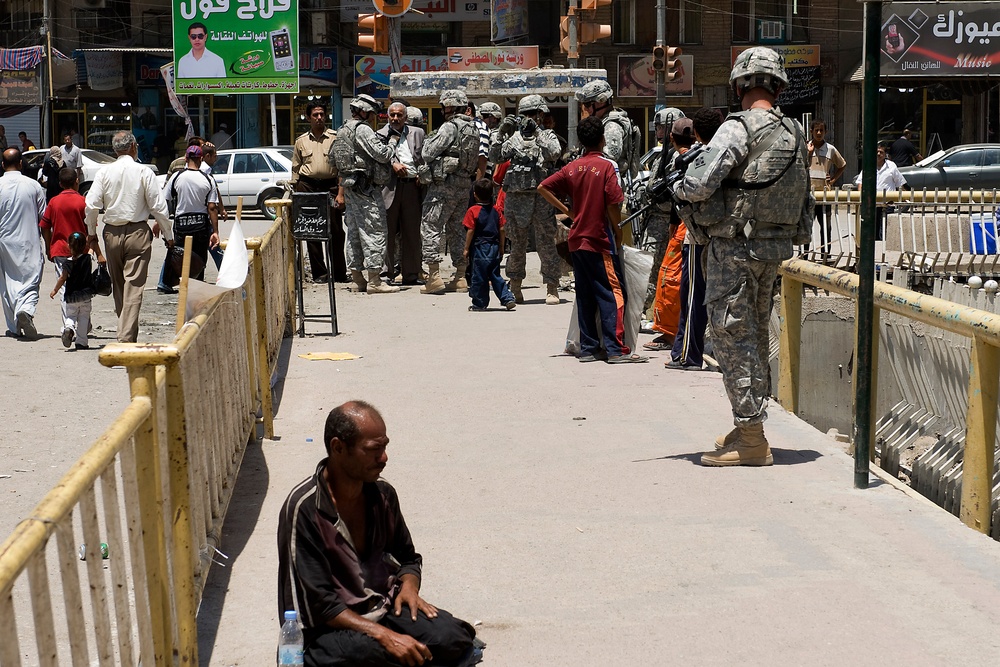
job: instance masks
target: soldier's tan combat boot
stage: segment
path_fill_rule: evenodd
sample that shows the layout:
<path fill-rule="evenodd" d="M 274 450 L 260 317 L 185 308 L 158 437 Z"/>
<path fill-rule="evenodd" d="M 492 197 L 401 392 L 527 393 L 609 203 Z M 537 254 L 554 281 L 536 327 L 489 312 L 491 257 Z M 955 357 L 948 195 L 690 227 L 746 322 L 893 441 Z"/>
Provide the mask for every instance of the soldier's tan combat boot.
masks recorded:
<path fill-rule="evenodd" d="M 354 285 L 349 287 L 350 291 L 361 292 L 366 292 L 367 290 L 368 282 L 361 271 L 353 270 L 351 272 L 351 280 Z"/>
<path fill-rule="evenodd" d="M 440 276 L 439 263 L 429 263 L 425 284 L 420 290 L 422 294 L 441 294 L 445 292 L 445 285 Z"/>
<path fill-rule="evenodd" d="M 546 285 L 547 293 L 545 301 L 547 305 L 560 305 L 560 298 L 558 294 L 558 285 Z"/>
<path fill-rule="evenodd" d="M 511 279 L 509 283 L 510 289 L 512 293 L 517 304 L 524 304 L 524 299 L 521 287 L 523 281 L 519 279 Z"/>
<path fill-rule="evenodd" d="M 728 433 L 717 437 L 715 441 L 715 449 L 719 450 L 732 445 L 738 438 L 740 431 L 739 427 L 735 427 Z"/>
<path fill-rule="evenodd" d="M 460 264 L 456 266 L 456 273 L 452 280 L 446 284 L 445 289 L 446 292 L 468 292 L 469 288 L 465 275 L 467 265 Z"/>
<path fill-rule="evenodd" d="M 391 293 L 400 292 L 400 287 L 388 285 L 381 280 L 379 270 L 368 270 L 367 294 L 374 294 Z"/>
<path fill-rule="evenodd" d="M 767 441 L 765 437 L 762 423 L 738 427 L 739 432 L 735 441 L 730 445 L 714 452 L 704 454 L 701 459 L 702 466 L 768 466 L 773 464 L 773 458 Z"/>

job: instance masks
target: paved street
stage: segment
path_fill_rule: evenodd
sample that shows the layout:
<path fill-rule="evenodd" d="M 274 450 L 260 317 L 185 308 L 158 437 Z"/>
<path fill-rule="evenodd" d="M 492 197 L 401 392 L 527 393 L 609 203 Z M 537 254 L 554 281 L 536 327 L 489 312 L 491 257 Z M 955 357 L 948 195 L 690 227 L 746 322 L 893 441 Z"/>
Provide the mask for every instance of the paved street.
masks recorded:
<path fill-rule="evenodd" d="M 292 339 L 274 439 L 248 449 L 221 545 L 231 559 L 227 568 L 213 568 L 199 618 L 201 664 L 252 666 L 271 662 L 277 635 L 275 534 L 278 509 L 289 489 L 311 473 L 323 454 L 322 427 L 329 408 L 355 397 L 373 402 L 384 413 L 391 441 L 385 477 L 395 485 L 425 568 L 423 592 L 429 600 L 476 624 L 487 646 L 485 664 L 508 667 L 532 665 L 908 664 L 995 664 L 1000 641 L 994 627 L 1000 611 L 1000 545 L 966 528 L 951 515 L 876 478 L 867 492 L 852 489 L 852 462 L 837 442 L 776 407 L 767 424 L 776 464 L 768 469 L 707 469 L 697 465 L 698 455 L 732 425 L 718 374 L 666 371 L 662 356 L 645 365 L 582 364 L 560 354 L 571 305 L 543 306 L 544 288 L 533 287 L 515 312 L 469 313 L 467 295 L 422 296 L 414 288 L 401 294 L 370 296 L 337 291 L 342 336 L 317 335 Z M 351 352 L 362 357 L 352 361 L 308 361 L 297 356 L 309 352 Z M 318 309 L 326 291 L 311 287 L 312 305 Z"/>

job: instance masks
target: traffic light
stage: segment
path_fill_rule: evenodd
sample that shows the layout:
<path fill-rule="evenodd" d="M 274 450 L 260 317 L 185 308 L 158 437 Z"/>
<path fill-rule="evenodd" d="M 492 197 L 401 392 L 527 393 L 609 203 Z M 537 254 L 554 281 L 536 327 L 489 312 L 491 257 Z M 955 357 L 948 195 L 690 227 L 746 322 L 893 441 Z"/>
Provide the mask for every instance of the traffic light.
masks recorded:
<path fill-rule="evenodd" d="M 681 63 L 679 57 L 682 53 L 680 47 L 663 47 L 665 56 L 664 61 L 665 76 L 664 74 L 665 81 L 671 81 L 681 76 L 682 72 L 680 70 Z M 655 66 L 655 52 L 654 54 L 654 68 Z"/>
<path fill-rule="evenodd" d="M 375 53 L 389 53 L 388 40 L 388 26 L 387 19 L 384 15 L 378 14 L 359 14 L 358 18 L 359 34 L 357 39 L 359 46 L 365 47 Z M 370 34 L 361 34 L 361 29 L 369 29 L 373 32 Z"/>
<path fill-rule="evenodd" d="M 612 0 L 580 0 L 580 10 L 596 10 L 604 6 L 608 6 L 612 4 Z"/>
<path fill-rule="evenodd" d="M 560 29 L 560 42 L 559 40 L 560 51 L 568 54 L 570 50 L 569 47 L 569 23 L 570 17 L 566 16 L 562 16 L 559 23 Z"/>
<path fill-rule="evenodd" d="M 611 25 L 599 24 L 583 20 L 578 21 L 577 35 L 579 44 L 586 44 L 591 43 L 599 39 L 607 38 L 611 36 Z"/>
<path fill-rule="evenodd" d="M 576 10 L 577 22 L 577 46 L 590 43 L 611 36 L 611 26 L 606 24 L 600 24 L 596 22 L 596 10 L 601 7 L 610 5 L 613 0 L 580 0 L 580 7 Z M 569 35 L 569 24 L 571 16 L 562 16 L 560 20 L 560 51 L 570 54 Z M 576 53 L 572 53 L 570 57 L 576 57 Z M 574 12 L 571 7 L 570 12 Z"/>
<path fill-rule="evenodd" d="M 657 45 L 653 47 L 652 54 L 652 68 L 657 71 L 661 71 L 665 69 L 665 63 L 666 47 L 662 45 Z"/>

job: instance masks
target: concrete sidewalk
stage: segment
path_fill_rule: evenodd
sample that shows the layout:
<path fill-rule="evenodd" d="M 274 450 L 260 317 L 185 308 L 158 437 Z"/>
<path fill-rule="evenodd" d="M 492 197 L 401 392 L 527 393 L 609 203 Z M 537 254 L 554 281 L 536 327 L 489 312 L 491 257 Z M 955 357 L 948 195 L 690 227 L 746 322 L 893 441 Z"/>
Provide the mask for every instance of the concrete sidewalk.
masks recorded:
<path fill-rule="evenodd" d="M 229 566 L 213 568 L 198 621 L 202 665 L 272 665 L 279 626 L 276 598 L 276 529 L 278 509 L 291 487 L 310 474 L 323 454 L 322 429 L 328 409 L 356 397 L 373 402 L 384 413 L 391 441 L 385 477 L 396 486 L 417 549 L 424 555 L 424 597 L 470 621 L 488 644 L 484 664 L 508 667 L 543 665 L 902 664 L 996 665 L 1000 639 L 1000 546 L 936 507 L 875 479 L 870 490 L 852 489 L 852 462 L 839 444 L 773 404 L 767 427 L 776 465 L 761 469 L 709 469 L 696 464 L 716 435 L 732 427 L 719 374 L 667 371 L 661 355 L 642 365 L 581 364 L 560 354 L 572 304 L 545 307 L 543 287 L 525 290 L 529 303 L 512 312 L 470 313 L 468 295 L 423 296 L 414 288 L 395 295 L 366 296 L 337 291 L 342 336 L 319 335 L 293 339 L 273 439 L 251 447 L 245 458 L 221 544 Z M 298 354 L 339 350 L 362 356 L 353 362 L 306 361 Z M 309 288 L 314 311 L 326 292 Z M 308 331 L 329 330 L 313 322 Z"/>

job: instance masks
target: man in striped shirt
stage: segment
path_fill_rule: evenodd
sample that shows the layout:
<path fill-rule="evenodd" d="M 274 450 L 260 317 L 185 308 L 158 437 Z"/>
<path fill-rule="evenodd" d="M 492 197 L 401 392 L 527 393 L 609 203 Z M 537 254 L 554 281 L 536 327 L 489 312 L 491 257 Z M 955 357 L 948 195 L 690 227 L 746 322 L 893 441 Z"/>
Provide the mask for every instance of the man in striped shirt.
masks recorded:
<path fill-rule="evenodd" d="M 370 667 L 432 664 L 457 667 L 468 664 L 473 655 L 475 631 L 471 625 L 424 601 L 419 594 L 422 558 L 415 550 L 393 487 L 379 476 L 387 463 L 386 447 L 389 441 L 384 420 L 374 407 L 363 401 L 350 401 L 330 411 L 325 427 L 326 458 L 320 462 L 314 474 L 291 491 L 280 513 L 278 529 L 279 569 L 278 577 L 279 619 L 285 610 L 296 610 L 303 626 L 305 665 L 332 666 L 366 665 Z"/>

